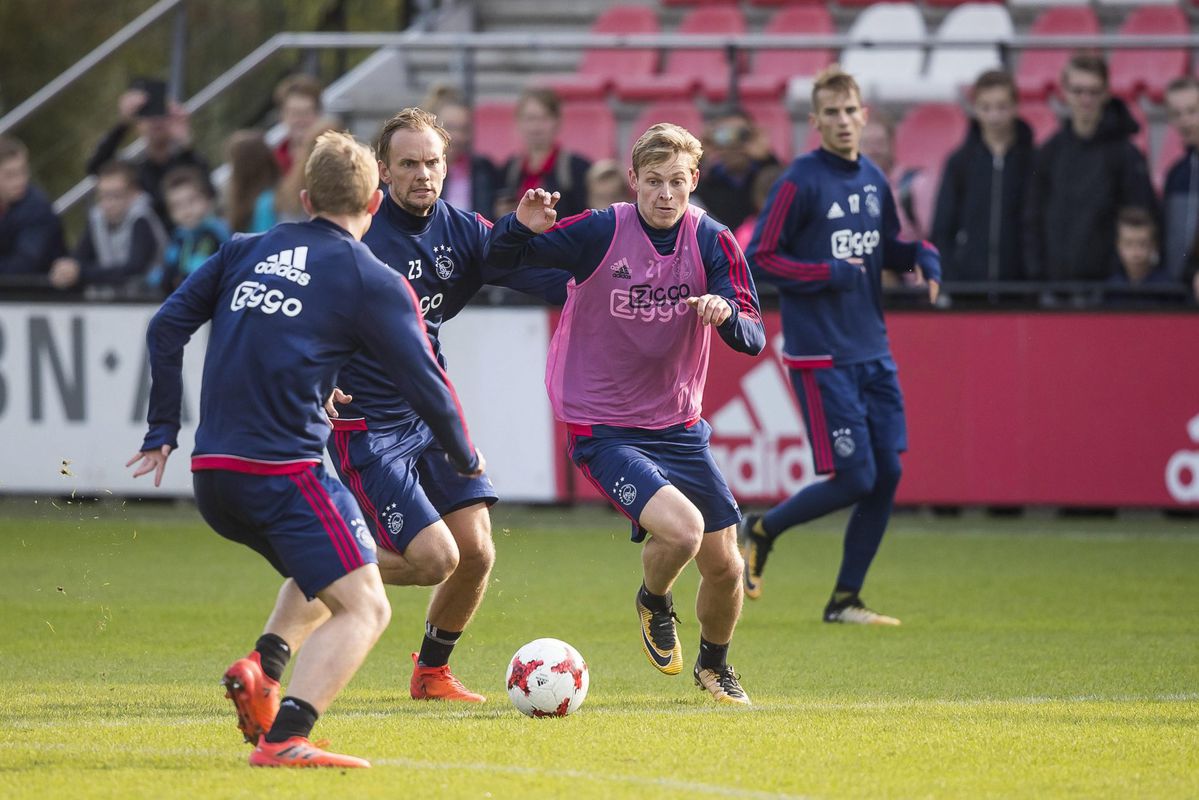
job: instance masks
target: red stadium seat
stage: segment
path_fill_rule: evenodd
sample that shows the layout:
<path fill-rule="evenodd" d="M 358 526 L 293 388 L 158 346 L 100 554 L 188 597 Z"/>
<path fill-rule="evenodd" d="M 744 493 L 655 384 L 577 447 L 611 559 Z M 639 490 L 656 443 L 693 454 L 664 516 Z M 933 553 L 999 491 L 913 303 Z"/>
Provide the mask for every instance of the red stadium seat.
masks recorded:
<path fill-rule="evenodd" d="M 999 4 L 1003 4 L 1003 0 L 923 0 L 923 5 L 933 7 L 952 7 L 962 5 L 969 3 L 986 2 L 991 2 Z"/>
<path fill-rule="evenodd" d="M 1162 102 L 1167 84 L 1174 78 L 1185 74 L 1188 66 L 1188 52 L 1182 48 L 1172 49 L 1117 49 L 1112 52 L 1110 62 L 1111 89 L 1114 94 L 1129 99 L 1145 94 L 1155 102 Z M 1187 17 L 1178 6 L 1145 6 L 1132 11 L 1118 30 L 1122 34 L 1155 35 L 1186 35 L 1190 32 Z"/>
<path fill-rule="evenodd" d="M 1020 117 L 1032 128 L 1035 142 L 1038 146 L 1044 144 L 1060 127 L 1060 119 L 1049 104 L 1041 102 L 1021 103 L 1018 113 Z"/>
<path fill-rule="evenodd" d="M 838 5 L 842 7 L 863 7 L 876 4 L 880 2 L 890 2 L 893 0 L 838 0 Z"/>
<path fill-rule="evenodd" d="M 606 158 L 613 158 L 616 154 L 616 123 L 611 110 L 605 102 L 578 102 L 563 104 L 560 138 L 567 148 L 593 161 Z"/>
<path fill-rule="evenodd" d="M 1149 126 L 1146 115 L 1139 103 L 1133 102 L 1129 102 L 1127 105 L 1132 116 L 1139 125 L 1139 131 L 1133 136 L 1131 141 L 1147 158 L 1149 154 Z"/>
<path fill-rule="evenodd" d="M 726 94 L 729 70 L 725 53 L 722 49 L 706 50 L 672 50 L 667 54 L 663 74 L 647 76 L 618 76 L 615 83 L 617 96 L 625 100 L 658 101 L 687 99 L 701 86 L 710 97 L 718 99 Z M 677 31 L 683 34 L 740 34 L 746 31 L 745 18 L 737 6 L 713 6 L 696 8 L 688 13 Z"/>
<path fill-rule="evenodd" d="M 895 163 L 897 168 L 921 168 L 934 170 L 939 173 L 947 156 L 963 139 L 966 129 L 967 119 L 961 108 L 954 104 L 923 104 L 915 107 L 906 115 L 896 128 L 895 141 Z"/>
<path fill-rule="evenodd" d="M 748 0 L 748 5 L 753 6 L 769 7 L 790 6 L 810 6 L 814 5 L 823 7 L 827 7 L 825 0 Z"/>
<path fill-rule="evenodd" d="M 750 73 L 741 77 L 739 84 L 740 95 L 746 101 L 781 98 L 790 79 L 795 76 L 814 76 L 830 63 L 834 56 L 832 50 L 762 50 L 755 53 Z M 830 14 L 824 6 L 813 5 L 786 8 L 779 11 L 762 31 L 768 34 L 834 34 L 835 30 Z"/>
<path fill-rule="evenodd" d="M 1015 79 L 1021 97 L 1027 99 L 1045 99 L 1056 89 L 1062 69 L 1071 55 L 1071 50 L 1025 50 L 1020 57 Z M 1100 32 L 1098 20 L 1094 11 L 1088 6 L 1050 8 L 1042 13 L 1035 21 L 1027 33 L 1031 36 L 1063 35 L 1072 34 L 1096 34 Z"/>
<path fill-rule="evenodd" d="M 592 100 L 601 98 L 611 89 L 617 76 L 626 76 L 631 79 L 654 74 L 658 63 L 658 52 L 653 49 L 590 49 L 585 51 L 577 73 L 548 79 L 541 83 L 555 89 L 563 100 Z M 651 34 L 660 32 L 658 19 L 653 9 L 643 6 L 613 6 L 602 13 L 591 28 L 591 32 L 609 34 Z"/>
<path fill-rule="evenodd" d="M 770 141 L 772 152 L 783 163 L 789 162 L 793 155 L 794 125 L 784 105 L 780 103 L 745 104 L 744 109 L 758 126 L 766 133 Z"/>
<path fill-rule="evenodd" d="M 520 148 L 515 125 L 515 101 L 484 101 L 476 104 L 473 114 L 474 128 L 473 145 L 475 152 L 488 158 L 497 164 L 502 164 Z"/>
<path fill-rule="evenodd" d="M 689 101 L 663 101 L 648 105 L 635 118 L 629 129 L 629 137 L 620 155 L 622 163 L 626 162 L 633 143 L 653 124 L 661 122 L 673 123 L 685 128 L 698 138 L 702 138 L 704 131 L 704 125 L 702 117 L 695 105 Z"/>
<path fill-rule="evenodd" d="M 707 6 L 730 5 L 737 5 L 738 0 L 660 0 L 661 4 L 665 6 Z"/>

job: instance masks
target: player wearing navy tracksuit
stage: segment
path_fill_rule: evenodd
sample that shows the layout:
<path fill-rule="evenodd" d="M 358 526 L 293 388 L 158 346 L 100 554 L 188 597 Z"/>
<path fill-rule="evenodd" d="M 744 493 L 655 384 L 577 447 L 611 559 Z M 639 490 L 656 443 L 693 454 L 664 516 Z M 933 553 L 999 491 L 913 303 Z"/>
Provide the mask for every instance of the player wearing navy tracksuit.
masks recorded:
<path fill-rule="evenodd" d="M 498 497 L 486 474 L 465 478 L 447 465 L 442 447 L 383 367 L 367 352 L 350 361 L 339 377 L 337 387 L 353 399 L 335 412 L 328 452 L 344 484 L 352 490 L 381 549 L 380 567 L 386 583 L 405 585 L 436 585 L 426 621 L 425 634 L 409 684 L 413 699 L 443 699 L 482 702 L 484 697 L 465 688 L 448 669 L 451 652 L 481 601 L 494 559 L 488 508 Z M 432 116 L 419 109 L 403 109 L 384 125 L 377 150 L 387 194 L 363 240 L 375 255 L 409 280 L 418 296 L 434 355 L 445 365 L 438 336 L 442 324 L 457 315 L 485 283 L 503 285 L 562 303 L 569 274 L 488 270 L 483 259 L 492 224 L 479 215 L 458 210 L 441 200 L 448 136 Z"/>
<path fill-rule="evenodd" d="M 825 611 L 825 621 L 897 624 L 897 620 L 869 611 L 858 595 L 887 525 L 901 471 L 899 455 L 908 448 L 903 403 L 883 319 L 880 278 L 881 270 L 910 271 L 918 266 L 934 298 L 940 278 L 939 256 L 931 244 L 901 242 L 894 200 L 883 171 L 857 151 L 865 116 L 856 82 L 836 70 L 813 90 L 814 123 L 822 134 L 822 147 L 796 159 L 774 186 L 757 223 L 747 256 L 757 280 L 775 284 L 780 291 L 785 351 L 783 357 L 805 417 L 817 473 L 834 477 L 806 488 L 762 516 L 747 515 L 740 532 L 746 558 L 746 594 L 752 598 L 761 594 L 761 571 L 775 538 L 791 527 L 844 507 L 855 506 L 845 536 L 844 555 L 833 598 Z"/>
<path fill-rule="evenodd" d="M 331 222 L 320 219 L 281 225 L 264 234 L 229 241 L 171 295 L 151 321 L 148 334 L 152 381 L 148 431 L 142 450 L 177 446 L 182 388 L 181 362 L 183 347 L 198 327 L 212 319 L 192 462 L 197 503 L 201 514 L 223 535 L 258 551 L 284 575 L 293 577 L 309 599 L 342 575 L 376 559 L 375 548 L 354 500 L 341 484 L 324 474 L 321 452 L 331 429 L 321 406 L 343 367 L 365 348 L 410 407 L 416 406 L 461 471 L 473 471 L 476 459 L 449 380 L 429 350 L 416 298 L 409 287 L 359 243 Z M 312 520 L 321 518 L 321 536 L 308 536 Z"/>
<path fill-rule="evenodd" d="M 288 578 L 279 600 L 303 609 L 300 642 L 310 634 L 313 658 L 301 657 L 293 673 L 290 695 L 279 702 L 278 683 L 292 646 L 273 629 L 260 638 L 253 653 L 231 666 L 224 679 L 246 738 L 257 744 L 249 763 L 276 766 L 370 766 L 360 759 L 322 752 L 306 740 L 313 723 L 357 668 L 387 624 L 389 609 L 378 571 L 375 546 L 355 500 L 341 484 L 326 475 L 320 463 L 330 426 L 322 406 L 344 365 L 359 351 L 369 351 L 394 388 L 426 422 L 455 468 L 465 475 L 481 471 L 481 458 L 470 441 L 454 389 L 431 351 L 416 296 L 409 285 L 358 241 L 379 204 L 378 171 L 370 151 L 345 134 L 322 134 L 307 165 L 309 186 L 302 199 L 316 218 L 227 242 L 167 299 L 151 321 L 147 337 L 152 375 L 148 431 L 134 476 L 156 470 L 156 485 L 180 430 L 183 347 L 200 325 L 211 322 L 192 465 L 197 506 L 207 522 L 221 535 L 253 548 Z"/>

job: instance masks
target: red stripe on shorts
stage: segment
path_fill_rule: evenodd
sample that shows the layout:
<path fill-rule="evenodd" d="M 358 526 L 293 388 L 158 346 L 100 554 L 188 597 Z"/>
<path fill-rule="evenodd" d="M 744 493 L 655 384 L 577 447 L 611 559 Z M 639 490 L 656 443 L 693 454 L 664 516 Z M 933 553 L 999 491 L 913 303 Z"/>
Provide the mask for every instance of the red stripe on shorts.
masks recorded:
<path fill-rule="evenodd" d="M 351 569 L 357 569 L 365 564 L 354 536 L 328 492 L 311 471 L 304 474 L 313 487 L 315 498 L 323 504 L 330 519 L 333 523 L 334 529 L 338 531 L 350 557 Z"/>
<path fill-rule="evenodd" d="M 326 531 L 333 547 L 343 567 L 347 572 L 351 569 L 347 553 L 345 552 L 343 543 L 332 528 L 323 510 L 318 504 L 309 486 L 302 478 L 309 473 L 300 473 L 289 476 L 304 498 L 308 503 Z"/>
<path fill-rule="evenodd" d="M 817 474 L 827 474 L 835 470 L 830 440 L 830 434 L 825 418 L 820 390 L 812 370 L 800 370 L 806 397 L 809 416 L 809 438 L 811 442 Z"/>
<path fill-rule="evenodd" d="M 334 431 L 334 442 L 339 458 L 342 473 L 348 480 L 350 489 L 364 512 L 369 515 L 375 526 L 377 540 L 385 548 L 394 552 L 399 552 L 386 534 L 376 508 L 365 491 L 360 472 L 352 464 L 349 457 L 349 445 L 350 433 L 346 431 Z"/>

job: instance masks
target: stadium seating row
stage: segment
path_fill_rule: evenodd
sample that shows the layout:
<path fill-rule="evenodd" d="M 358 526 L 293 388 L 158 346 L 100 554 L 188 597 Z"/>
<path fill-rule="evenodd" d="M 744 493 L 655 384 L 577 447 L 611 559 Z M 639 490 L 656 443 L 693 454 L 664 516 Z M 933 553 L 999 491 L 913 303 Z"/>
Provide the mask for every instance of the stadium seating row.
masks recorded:
<path fill-rule="evenodd" d="M 931 54 L 926 57 L 923 47 L 872 47 L 868 42 L 880 39 L 919 42 L 930 40 L 924 14 L 915 3 L 879 2 L 858 13 L 846 35 L 863 46 L 851 46 L 840 54 L 841 64 L 858 78 L 868 98 L 899 102 L 950 100 L 979 72 L 1003 64 L 1000 46 L 1015 33 L 1011 17 L 1003 4 L 980 2 L 955 3 L 932 36 Z M 647 102 L 689 100 L 700 92 L 712 103 L 726 100 L 729 90 L 729 66 L 723 50 L 670 50 L 660 62 L 656 49 L 589 49 L 584 53 L 577 73 L 545 81 L 567 100 L 598 100 L 611 94 L 624 101 Z M 803 98 L 805 81 L 835 59 L 834 51 L 789 49 L 740 54 L 738 93 L 743 101 L 779 100 L 789 88 L 798 100 Z M 1143 96 L 1160 103 L 1166 83 L 1189 70 L 1190 55 L 1184 48 L 1168 49 L 1116 49 L 1111 55 L 1112 87 L 1115 94 L 1130 99 Z M 1069 50 L 1036 49 L 1017 55 L 1016 80 L 1024 99 L 1043 100 L 1053 93 Z M 1191 31 L 1186 15 L 1178 6 L 1152 4 L 1130 11 L 1117 32 L 1135 35 L 1186 35 Z M 1098 17 L 1089 5 L 1049 8 L 1039 15 L 1029 29 L 1028 36 L 1095 35 L 1101 32 Z M 763 33 L 829 35 L 836 30 L 826 5 L 805 3 L 779 8 L 763 29 Z M 745 16 L 735 3 L 709 3 L 686 12 L 677 30 L 684 34 L 739 34 L 747 31 Z M 593 25 L 592 32 L 612 34 L 656 33 L 661 31 L 656 11 L 647 6 L 612 6 Z M 982 46 L 950 46 L 967 40 L 992 42 Z"/>
<path fill-rule="evenodd" d="M 618 126 L 612 109 L 603 101 L 577 101 L 564 103 L 561 136 L 574 150 L 592 160 L 617 157 L 628 150 L 631 138 L 655 122 L 672 121 L 698 133 L 705 128 L 701 112 L 693 101 L 665 101 L 646 104 L 628 127 L 626 141 L 618 141 Z M 963 139 L 967 118 L 959 105 L 951 103 L 928 103 L 914 106 L 903 116 L 896 129 L 896 165 L 939 173 L 946 157 Z M 476 137 L 475 149 L 497 163 L 502 163 L 519 149 L 514 123 L 515 100 L 491 100 L 475 105 L 475 129 L 488 135 Z M 746 110 L 769 136 L 774 153 L 785 162 L 796 154 L 795 132 L 806 130 L 806 120 L 794 120 L 779 103 L 746 103 Z M 1058 128 L 1058 117 L 1048 103 L 1022 103 L 1019 114 L 1032 127 L 1038 144 L 1048 138 Z M 1175 130 L 1168 127 L 1159 145 L 1151 151 L 1152 172 L 1159 186 L 1166 170 L 1185 150 Z M 1143 127 L 1135 142 L 1146 152 L 1150 152 L 1146 120 L 1138 104 L 1129 107 Z M 818 146 L 818 138 L 810 131 L 798 145 L 800 153 Z"/>

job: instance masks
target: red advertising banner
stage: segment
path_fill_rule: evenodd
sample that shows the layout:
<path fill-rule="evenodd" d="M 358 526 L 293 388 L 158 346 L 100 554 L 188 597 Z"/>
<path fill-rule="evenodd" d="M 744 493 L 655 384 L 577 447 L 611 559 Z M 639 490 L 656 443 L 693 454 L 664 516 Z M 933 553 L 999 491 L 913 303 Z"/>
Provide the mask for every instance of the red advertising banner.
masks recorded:
<path fill-rule="evenodd" d="M 1021 505 L 1032 504 L 1097 507 L 1199 507 L 1199 314 L 1040 313 L 1018 312 L 903 312 L 891 314 L 888 322 L 906 404 L 910 447 L 898 499 L 905 504 Z M 732 352 L 714 339 L 704 412 L 713 427 L 713 451 L 738 499 L 758 502 L 782 499 L 815 479 L 806 433 L 785 369 L 778 360 L 781 340 L 778 312 L 767 313 L 768 351 L 756 359 Z M 597 497 L 561 456 L 558 487 L 563 500 Z"/>

